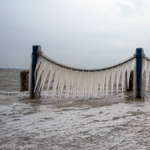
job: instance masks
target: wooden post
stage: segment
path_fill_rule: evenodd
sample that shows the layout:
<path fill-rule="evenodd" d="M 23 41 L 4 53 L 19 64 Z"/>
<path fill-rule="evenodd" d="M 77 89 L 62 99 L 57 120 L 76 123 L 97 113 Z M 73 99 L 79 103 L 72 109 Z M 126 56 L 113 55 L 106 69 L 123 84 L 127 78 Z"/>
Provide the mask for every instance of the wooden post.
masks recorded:
<path fill-rule="evenodd" d="M 21 71 L 20 74 L 20 91 L 29 91 L 29 70 L 23 70 L 25 71 Z"/>
<path fill-rule="evenodd" d="M 38 54 L 41 53 L 41 49 L 40 46 L 36 45 L 33 45 L 32 57 L 31 62 L 30 77 L 30 93 L 29 91 L 30 95 L 30 98 L 36 98 L 40 97 L 40 93 L 38 93 L 34 92 L 34 90 L 36 82 L 36 76 L 38 75 L 35 74 L 35 70 L 38 58 Z"/>
<path fill-rule="evenodd" d="M 136 58 L 134 72 L 134 97 L 137 98 L 144 98 L 145 92 L 144 92 L 145 90 L 143 84 L 144 84 L 143 80 L 144 81 L 142 73 L 142 68 L 143 60 L 144 52 L 142 48 L 137 48 L 136 51 L 135 56 L 136 54 Z"/>

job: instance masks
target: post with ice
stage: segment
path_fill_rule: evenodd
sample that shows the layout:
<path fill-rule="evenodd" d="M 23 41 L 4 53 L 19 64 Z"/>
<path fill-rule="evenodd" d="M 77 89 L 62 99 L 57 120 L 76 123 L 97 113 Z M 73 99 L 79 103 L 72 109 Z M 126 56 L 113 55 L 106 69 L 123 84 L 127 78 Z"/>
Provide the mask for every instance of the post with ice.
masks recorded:
<path fill-rule="evenodd" d="M 142 69 L 144 69 L 142 63 L 143 65 L 143 60 L 144 52 L 142 48 L 137 48 L 135 53 L 136 57 L 134 72 L 134 77 L 135 75 L 134 80 L 134 97 L 137 98 L 144 98 L 145 93 L 145 89 L 144 84 L 145 86 L 143 74 L 142 71 L 143 73 Z"/>
<path fill-rule="evenodd" d="M 38 45 L 33 45 L 32 52 L 31 61 L 30 76 L 30 87 L 29 91 L 30 89 L 29 93 L 31 98 L 39 98 L 40 96 L 40 92 L 34 91 L 36 81 L 37 73 L 35 71 L 38 58 L 39 54 L 40 52 L 41 54 L 41 47 Z"/>

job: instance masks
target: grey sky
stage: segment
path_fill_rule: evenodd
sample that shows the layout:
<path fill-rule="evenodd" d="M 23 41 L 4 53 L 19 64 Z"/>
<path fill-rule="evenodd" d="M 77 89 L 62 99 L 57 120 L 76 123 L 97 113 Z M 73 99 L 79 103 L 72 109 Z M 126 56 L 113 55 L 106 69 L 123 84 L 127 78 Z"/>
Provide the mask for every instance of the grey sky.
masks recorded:
<path fill-rule="evenodd" d="M 60 62 L 76 67 L 96 68 L 108 66 L 119 62 L 131 56 L 137 47 L 143 47 L 147 55 L 150 56 L 150 13 L 150 1 L 146 0 L 103 0 L 0 0 L 0 53 L 0 68 L 29 68 L 30 64 L 30 56 L 32 49 L 32 45 L 36 44 L 42 46 L 42 49 L 46 55 Z"/>

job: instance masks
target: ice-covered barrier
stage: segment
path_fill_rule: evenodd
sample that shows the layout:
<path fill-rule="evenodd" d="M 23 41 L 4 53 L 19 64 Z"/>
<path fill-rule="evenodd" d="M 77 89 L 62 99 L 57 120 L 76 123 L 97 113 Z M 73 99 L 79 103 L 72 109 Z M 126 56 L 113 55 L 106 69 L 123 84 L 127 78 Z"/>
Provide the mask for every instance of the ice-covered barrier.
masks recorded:
<path fill-rule="evenodd" d="M 139 88 L 135 88 L 135 86 L 143 85 L 142 84 L 144 81 L 143 75 L 145 74 L 146 78 L 146 87 L 148 87 L 149 79 L 149 74 L 150 62 L 148 58 L 143 55 L 139 56 L 137 53 L 128 59 L 122 62 L 112 66 L 106 68 L 98 69 L 84 69 L 71 67 L 58 62 L 52 59 L 47 56 L 41 51 L 41 47 L 37 46 L 33 46 L 32 61 L 31 65 L 30 86 L 30 97 L 37 97 L 41 94 L 38 93 L 44 93 L 49 96 L 53 98 L 66 98 L 64 99 L 73 98 L 82 98 L 86 99 L 91 98 L 101 98 L 109 95 L 114 93 L 123 92 L 126 88 L 129 89 L 129 82 L 131 69 L 135 61 L 135 67 L 134 72 L 135 76 L 134 80 L 134 91 L 136 97 L 139 97 L 138 92 Z M 142 71 L 139 77 L 139 66 L 141 67 Z M 137 84 L 136 83 L 142 80 L 142 82 Z M 141 92 L 145 93 L 140 87 Z M 140 60 L 136 59 L 140 57 Z M 146 68 L 146 74 L 144 73 Z"/>

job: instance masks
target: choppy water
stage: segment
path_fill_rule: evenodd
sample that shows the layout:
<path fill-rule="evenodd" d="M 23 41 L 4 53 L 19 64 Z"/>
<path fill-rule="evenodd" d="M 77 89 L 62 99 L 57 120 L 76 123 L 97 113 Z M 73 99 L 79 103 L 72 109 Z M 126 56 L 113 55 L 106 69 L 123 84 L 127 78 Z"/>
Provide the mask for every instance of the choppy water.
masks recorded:
<path fill-rule="evenodd" d="M 0 70 L 0 91 L 19 91 L 20 89 L 20 70 Z"/>
<path fill-rule="evenodd" d="M 10 70 L 0 70 L 0 149 L 9 150 L 25 149 L 46 150 L 77 150 L 95 150 L 93 149 L 102 150 L 143 150 L 150 150 L 150 94 L 146 93 L 145 99 L 134 99 L 131 92 L 129 93 L 120 94 L 99 100 L 53 100 L 41 98 L 39 99 L 32 99 L 28 98 L 28 92 L 20 92 L 19 77 L 20 71 Z"/>

